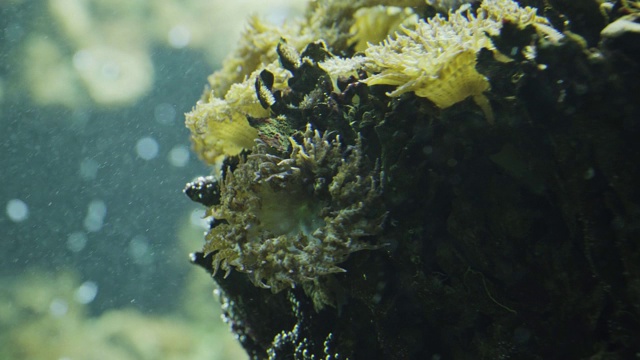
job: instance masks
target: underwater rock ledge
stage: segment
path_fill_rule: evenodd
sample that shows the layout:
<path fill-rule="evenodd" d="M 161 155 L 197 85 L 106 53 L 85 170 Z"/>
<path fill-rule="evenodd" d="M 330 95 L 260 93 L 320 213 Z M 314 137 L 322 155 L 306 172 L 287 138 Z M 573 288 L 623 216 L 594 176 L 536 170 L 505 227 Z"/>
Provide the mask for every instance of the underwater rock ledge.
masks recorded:
<path fill-rule="evenodd" d="M 580 6 L 568 1 L 471 1 L 446 14 L 422 1 L 363 0 L 349 3 L 329 0 L 312 2 L 306 18 L 277 27 L 262 24 L 255 18 L 238 51 L 229 58 L 222 71 L 210 77 L 211 86 L 187 118 L 196 153 L 215 168 L 212 175 L 187 185 L 188 197 L 206 206 L 210 225 L 202 250 L 193 254 L 192 261 L 210 273 L 219 286 L 227 321 L 252 359 L 579 359 L 628 359 L 640 353 L 640 176 L 640 105 L 635 99 L 640 90 L 640 63 L 632 54 L 639 34 L 626 22 L 615 42 L 610 32 L 599 33 L 609 24 L 638 17 L 640 2 L 616 1 Z M 428 47 L 444 43 L 452 31 L 460 49 L 447 49 L 446 60 L 464 54 L 466 61 L 453 63 L 467 68 L 437 76 L 447 65 Z M 363 21 L 390 29 L 387 40 L 353 33 Z M 354 51 L 357 38 L 371 42 L 363 53 Z M 452 100 L 445 105 L 430 94 L 436 89 L 439 99 L 450 91 Z"/>

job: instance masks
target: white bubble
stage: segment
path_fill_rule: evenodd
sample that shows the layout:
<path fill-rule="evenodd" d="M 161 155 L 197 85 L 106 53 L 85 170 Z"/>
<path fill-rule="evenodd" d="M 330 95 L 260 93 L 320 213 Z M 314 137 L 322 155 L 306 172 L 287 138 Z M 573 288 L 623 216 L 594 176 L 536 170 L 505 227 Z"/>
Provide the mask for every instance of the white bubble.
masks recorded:
<path fill-rule="evenodd" d="M 107 210 L 106 204 L 101 200 L 94 200 L 89 203 L 87 214 L 84 220 L 84 225 L 85 229 L 89 232 L 97 232 L 102 228 L 104 220 Z"/>
<path fill-rule="evenodd" d="M 145 264 L 149 264 L 151 261 L 148 239 L 142 235 L 137 235 L 130 241 L 129 246 L 129 254 L 132 258 L 135 263 L 144 265 Z"/>
<path fill-rule="evenodd" d="M 68 306 L 67 302 L 61 299 L 55 298 L 57 299 L 53 299 L 51 303 L 50 302 L 49 310 L 52 315 L 56 317 L 60 317 L 66 314 L 68 310 Z"/>
<path fill-rule="evenodd" d="M 78 303 L 83 304 L 88 304 L 92 302 L 95 298 L 98 292 L 98 287 L 96 283 L 92 281 L 86 281 L 78 287 L 75 292 L 74 298 Z"/>
<path fill-rule="evenodd" d="M 88 240 L 87 235 L 83 232 L 78 231 L 73 233 L 69 234 L 67 238 L 67 247 L 70 251 L 74 252 L 78 252 L 84 249 Z"/>
<path fill-rule="evenodd" d="M 174 106 L 168 103 L 161 103 L 156 105 L 154 109 L 154 117 L 157 122 L 164 125 L 168 125 L 172 124 L 175 119 L 176 113 Z"/>
<path fill-rule="evenodd" d="M 96 178 L 99 167 L 98 162 L 92 159 L 86 158 L 81 161 L 80 166 L 80 177 L 86 180 L 92 180 Z"/>
<path fill-rule="evenodd" d="M 189 160 L 190 156 L 189 150 L 186 146 L 182 145 L 177 145 L 171 149 L 168 155 L 168 159 L 170 164 L 177 167 L 182 167 L 186 166 Z"/>
<path fill-rule="evenodd" d="M 105 202 L 101 200 L 92 200 L 89 204 L 88 211 L 88 215 L 94 217 L 99 218 L 103 218 L 106 216 L 107 208 Z"/>
<path fill-rule="evenodd" d="M 27 219 L 29 215 L 29 210 L 27 204 L 23 201 L 19 199 L 12 199 L 7 202 L 6 208 L 6 212 L 8 216 L 12 221 L 17 222 L 21 222 Z"/>
<path fill-rule="evenodd" d="M 145 160 L 150 160 L 156 157 L 159 151 L 159 146 L 156 140 L 150 137 L 145 137 L 137 141 L 136 147 L 136 151 L 139 157 Z"/>
<path fill-rule="evenodd" d="M 97 232 L 101 230 L 103 225 L 103 219 L 98 218 L 94 218 L 87 216 L 84 220 L 83 224 L 86 231 L 91 232 Z"/>
<path fill-rule="evenodd" d="M 191 33 L 189 29 L 181 25 L 177 25 L 170 29 L 168 36 L 168 40 L 170 45 L 175 48 L 182 48 L 186 46 L 190 43 L 191 37 Z"/>

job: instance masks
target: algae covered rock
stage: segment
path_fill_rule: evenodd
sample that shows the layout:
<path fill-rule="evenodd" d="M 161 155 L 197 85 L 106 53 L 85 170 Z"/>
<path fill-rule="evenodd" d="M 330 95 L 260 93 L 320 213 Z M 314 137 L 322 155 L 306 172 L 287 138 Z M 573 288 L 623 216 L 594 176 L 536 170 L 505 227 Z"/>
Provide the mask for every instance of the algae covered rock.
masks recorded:
<path fill-rule="evenodd" d="M 245 42 L 269 39 L 252 51 L 245 43 L 228 64 L 247 64 L 233 80 L 225 70 L 210 77 L 211 87 L 187 117 L 196 151 L 215 167 L 211 177 L 190 184 L 185 191 L 191 198 L 206 205 L 210 224 L 202 250 L 193 254 L 192 261 L 209 271 L 221 289 L 227 320 L 252 359 L 310 359 L 629 358 L 638 353 L 640 302 L 639 199 L 636 186 L 640 173 L 637 163 L 640 107 L 633 99 L 640 86 L 638 59 L 601 39 L 601 47 L 589 47 L 594 29 L 581 33 L 585 23 L 595 26 L 604 17 L 596 5 L 585 14 L 561 0 L 549 2 L 498 0 L 459 2 L 362 1 L 349 3 L 328 0 L 313 2 L 305 18 L 280 27 L 253 25 Z M 252 133 L 237 151 L 219 151 L 215 162 L 207 153 L 227 133 L 193 124 L 219 121 L 239 122 Z M 613 5 L 608 21 L 615 21 L 631 9 L 628 1 Z M 201 110 L 220 104 L 239 116 L 231 117 Z M 379 30 L 389 34 L 382 42 Z"/>

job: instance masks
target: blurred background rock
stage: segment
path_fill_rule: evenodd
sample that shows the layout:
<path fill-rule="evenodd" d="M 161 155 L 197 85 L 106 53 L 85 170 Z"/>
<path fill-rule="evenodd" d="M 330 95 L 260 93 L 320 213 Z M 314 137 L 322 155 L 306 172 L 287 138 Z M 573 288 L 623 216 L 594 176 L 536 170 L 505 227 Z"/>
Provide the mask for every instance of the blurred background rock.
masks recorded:
<path fill-rule="evenodd" d="M 276 24 L 303 11 L 301 2 L 293 0 L 261 1 L 171 0 L 0 0 L 0 207 L 0 359 L 235 359 L 246 357 L 228 331 L 211 299 L 214 284 L 206 274 L 188 264 L 188 252 L 201 246 L 203 227 L 198 210 L 181 192 L 185 182 L 208 171 L 189 151 L 188 133 L 183 124 L 183 116 L 200 96 L 208 74 L 212 73 L 235 44 L 249 15 L 254 14 Z"/>

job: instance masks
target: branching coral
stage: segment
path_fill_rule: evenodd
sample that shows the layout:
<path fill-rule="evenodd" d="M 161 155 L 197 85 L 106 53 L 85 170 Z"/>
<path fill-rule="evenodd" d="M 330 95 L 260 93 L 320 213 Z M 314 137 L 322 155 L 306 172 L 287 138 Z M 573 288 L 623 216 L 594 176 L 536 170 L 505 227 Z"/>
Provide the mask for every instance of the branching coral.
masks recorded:
<path fill-rule="evenodd" d="M 276 292 L 302 284 L 313 283 L 318 277 L 345 271 L 337 265 L 346 260 L 350 253 L 379 246 L 365 240 L 366 236 L 379 234 L 385 215 L 379 204 L 381 192 L 381 172 L 374 167 L 367 165 L 359 144 L 345 147 L 338 136 L 332 137 L 327 131 L 322 135 L 308 126 L 300 142 L 291 139 L 291 150 L 287 157 L 270 154 L 266 145 L 258 144 L 253 149 L 253 153 L 233 171 L 228 171 L 221 183 L 221 203 L 209 209 L 208 215 L 221 222 L 207 233 L 204 253 L 213 255 L 213 270 L 222 269 L 228 273 L 233 269 L 249 274 L 253 283 Z"/>

